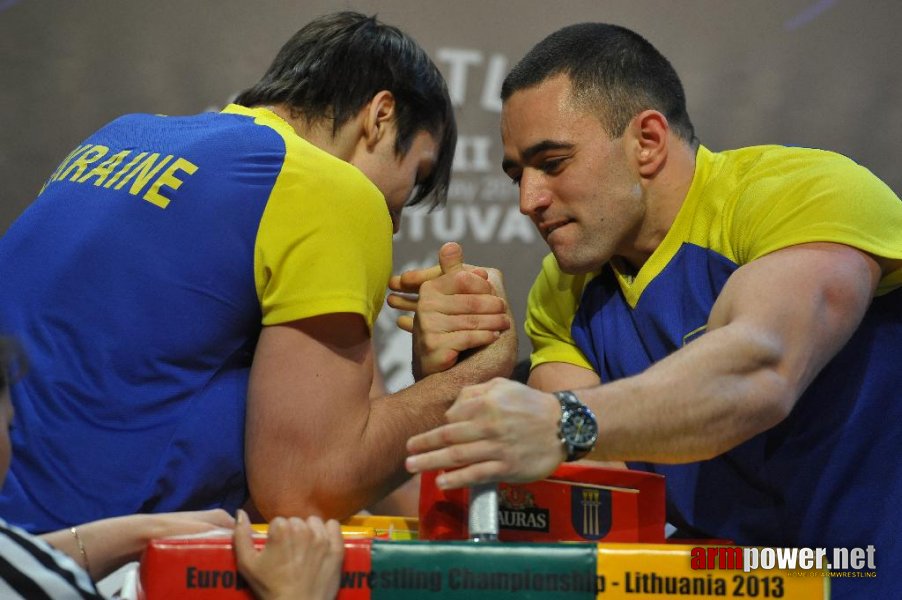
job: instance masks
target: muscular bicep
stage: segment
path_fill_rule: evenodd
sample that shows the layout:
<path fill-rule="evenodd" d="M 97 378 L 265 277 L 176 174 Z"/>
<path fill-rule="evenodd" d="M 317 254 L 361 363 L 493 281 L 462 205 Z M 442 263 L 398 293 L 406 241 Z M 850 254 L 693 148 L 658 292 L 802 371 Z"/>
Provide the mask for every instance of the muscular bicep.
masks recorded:
<path fill-rule="evenodd" d="M 369 395 L 373 374 L 373 358 L 369 332 L 363 318 L 356 314 L 340 313 L 304 319 L 287 324 L 264 327 L 257 346 L 249 383 L 246 434 L 246 466 L 252 497 L 264 515 L 270 506 L 285 506 L 285 496 L 296 495 L 300 506 L 309 482 L 304 478 L 316 478 L 328 467 L 329 454 L 326 449 L 335 444 L 345 444 L 359 438 L 369 414 Z"/>
<path fill-rule="evenodd" d="M 880 277 L 880 266 L 868 255 L 851 247 L 830 243 L 811 243 L 785 248 L 744 265 L 731 276 L 714 306 L 708 322 L 708 332 L 726 327 L 745 336 L 750 343 L 742 345 L 743 351 L 760 355 L 749 357 L 767 367 L 766 371 L 780 379 L 785 391 L 784 408 L 788 411 L 814 377 L 848 340 L 860 322 L 870 303 Z"/>

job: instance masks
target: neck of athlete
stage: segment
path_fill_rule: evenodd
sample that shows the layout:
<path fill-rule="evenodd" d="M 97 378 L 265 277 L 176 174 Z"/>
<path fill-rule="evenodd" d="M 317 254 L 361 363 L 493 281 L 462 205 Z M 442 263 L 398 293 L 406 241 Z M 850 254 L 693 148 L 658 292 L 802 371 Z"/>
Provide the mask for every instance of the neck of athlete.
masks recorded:
<path fill-rule="evenodd" d="M 331 119 L 308 120 L 303 114 L 285 104 L 278 104 L 265 107 L 287 122 L 301 138 L 332 155 L 349 162 L 360 141 L 362 131 L 357 118 L 353 118 L 343 125 L 337 132 L 333 131 Z"/>
<path fill-rule="evenodd" d="M 671 228 L 689 192 L 695 172 L 697 148 L 673 136 L 666 155 L 659 168 L 652 173 L 640 178 L 641 193 L 645 195 L 647 210 L 646 215 L 638 228 L 628 251 L 619 255 L 618 270 L 626 269 L 637 273 L 662 242 Z"/>

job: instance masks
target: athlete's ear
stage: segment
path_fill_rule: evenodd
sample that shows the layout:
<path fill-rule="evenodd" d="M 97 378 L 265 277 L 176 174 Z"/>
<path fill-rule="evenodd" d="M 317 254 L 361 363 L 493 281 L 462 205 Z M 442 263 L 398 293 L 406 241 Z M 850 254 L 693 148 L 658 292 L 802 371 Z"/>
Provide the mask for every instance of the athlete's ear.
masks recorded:
<path fill-rule="evenodd" d="M 665 116 L 657 110 L 648 109 L 635 116 L 630 122 L 627 128 L 627 132 L 630 149 L 634 154 L 640 175 L 644 177 L 650 177 L 657 173 L 664 163 L 667 156 L 670 130 L 669 124 Z"/>
<path fill-rule="evenodd" d="M 393 93 L 387 90 L 377 92 L 364 108 L 363 135 L 369 148 L 374 147 L 386 134 L 395 117 L 396 102 Z"/>

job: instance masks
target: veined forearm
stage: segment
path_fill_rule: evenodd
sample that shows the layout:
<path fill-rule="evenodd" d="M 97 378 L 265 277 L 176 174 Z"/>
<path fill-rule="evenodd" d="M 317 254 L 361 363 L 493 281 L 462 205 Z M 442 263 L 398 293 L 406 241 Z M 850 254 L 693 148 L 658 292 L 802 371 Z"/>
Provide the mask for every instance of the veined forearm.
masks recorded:
<path fill-rule="evenodd" d="M 578 393 L 580 398 L 596 411 L 600 429 L 599 440 L 592 458 L 603 460 L 629 460 L 674 463 L 704 460 L 724 452 L 781 421 L 787 415 L 799 393 L 798 384 L 781 374 L 782 349 L 774 339 L 738 326 L 730 326 L 712 331 L 638 375 Z"/>

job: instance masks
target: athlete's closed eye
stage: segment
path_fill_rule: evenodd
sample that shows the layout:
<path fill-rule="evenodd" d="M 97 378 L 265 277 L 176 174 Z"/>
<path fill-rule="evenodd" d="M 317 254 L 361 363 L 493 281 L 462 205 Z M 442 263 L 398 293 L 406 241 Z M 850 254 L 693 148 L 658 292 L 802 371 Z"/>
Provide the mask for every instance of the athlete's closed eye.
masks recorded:
<path fill-rule="evenodd" d="M 553 159 L 546 160 L 541 163 L 540 168 L 544 173 L 549 174 L 556 174 L 564 164 L 566 158 L 559 158 Z"/>

